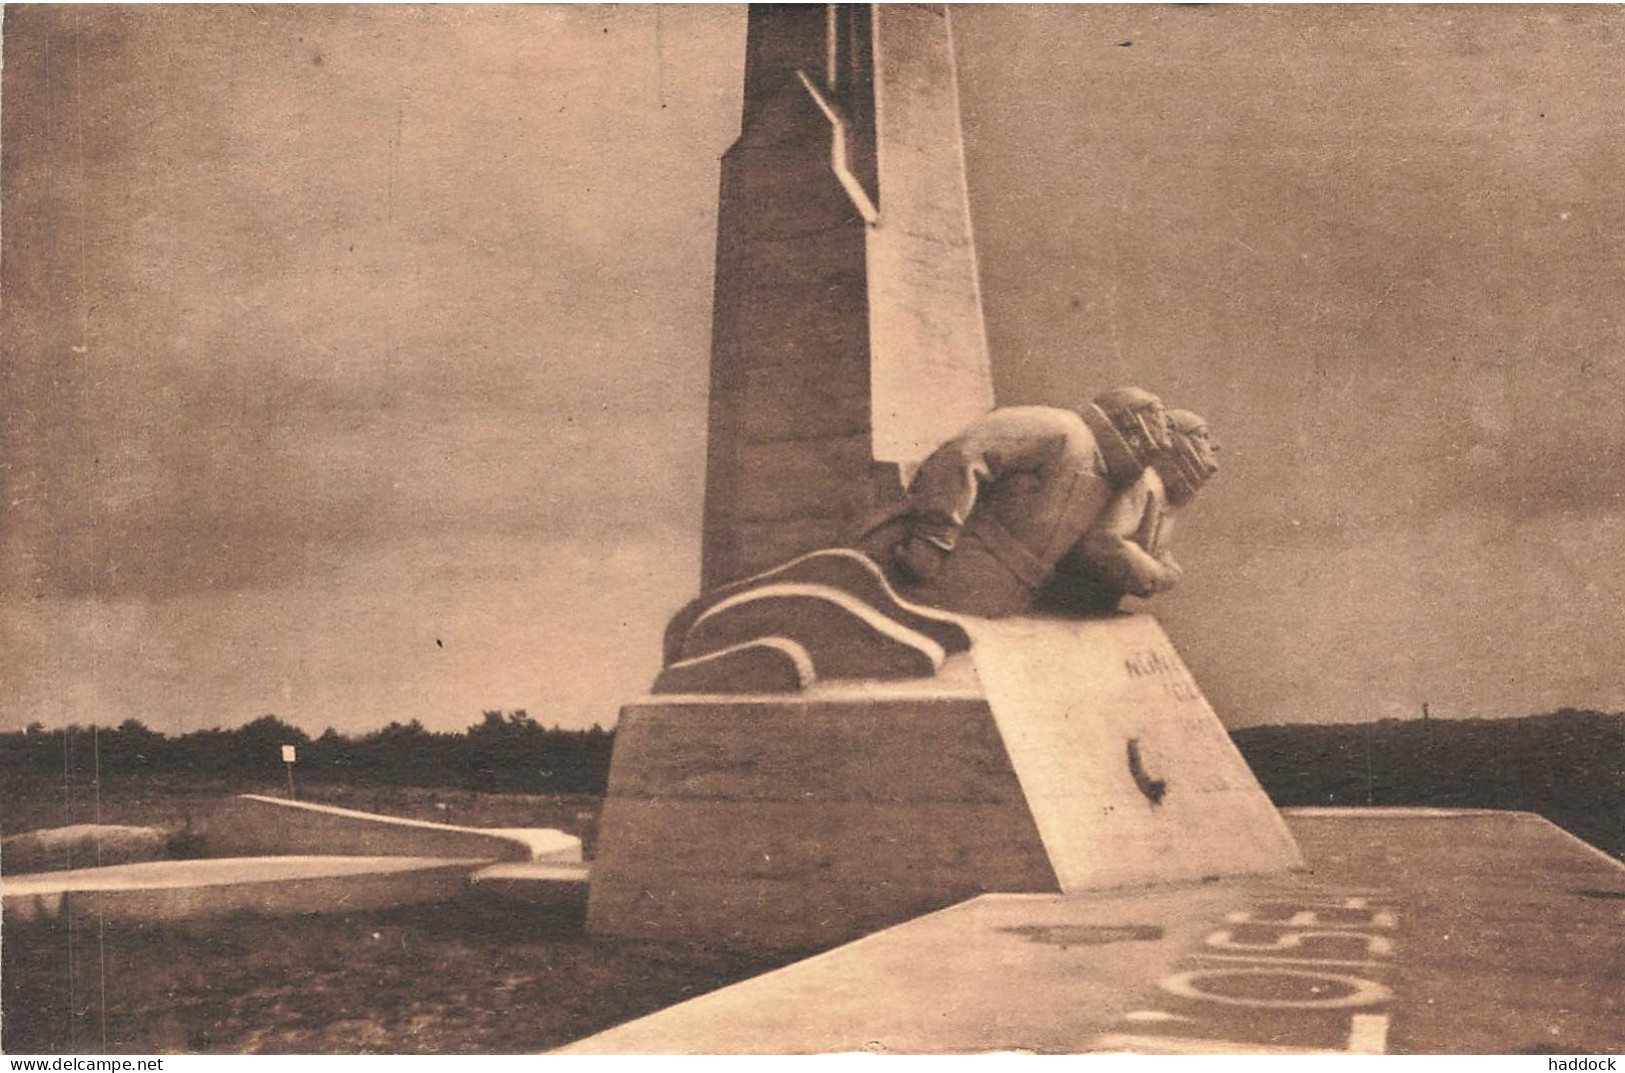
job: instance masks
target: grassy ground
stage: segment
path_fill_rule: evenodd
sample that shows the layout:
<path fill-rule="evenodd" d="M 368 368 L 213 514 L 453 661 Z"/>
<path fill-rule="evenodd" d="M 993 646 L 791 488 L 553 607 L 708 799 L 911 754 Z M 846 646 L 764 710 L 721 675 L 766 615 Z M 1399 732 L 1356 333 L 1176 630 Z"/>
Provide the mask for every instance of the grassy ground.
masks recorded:
<path fill-rule="evenodd" d="M 7 924 L 0 948 L 0 990 L 4 996 L 0 1046 L 6 1053 L 529 1053 L 553 1047 L 784 963 L 683 945 L 615 942 L 586 935 L 581 927 L 581 905 L 539 909 L 471 899 L 447 905 L 290 919 L 239 917 L 208 928 L 99 923 L 93 918 L 54 924 Z"/>
<path fill-rule="evenodd" d="M 5 921 L 0 941 L 0 1049 L 7 1053 L 523 1053 L 544 1050 L 786 963 L 800 954 L 767 959 L 683 944 L 629 943 L 586 935 L 580 900 L 536 907 L 471 896 L 448 905 L 279 919 L 246 916 L 185 926 L 101 922 L 93 916 L 52 923 Z M 182 833 L 189 818 L 229 791 L 286 792 L 286 788 L 105 782 L 100 788 L 33 786 L 14 781 L 0 788 L 6 835 L 35 827 L 94 821 L 97 788 L 102 822 L 152 825 Z M 552 826 L 580 835 L 590 849 L 596 825 L 598 799 L 390 787 L 358 790 L 302 786 L 301 799 L 476 826 Z"/>

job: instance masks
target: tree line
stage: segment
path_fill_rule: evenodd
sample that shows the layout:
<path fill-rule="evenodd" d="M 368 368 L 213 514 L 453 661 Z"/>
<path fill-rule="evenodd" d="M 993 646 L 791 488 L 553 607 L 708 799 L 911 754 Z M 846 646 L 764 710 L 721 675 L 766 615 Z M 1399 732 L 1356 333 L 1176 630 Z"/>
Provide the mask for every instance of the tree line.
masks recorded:
<path fill-rule="evenodd" d="M 315 738 L 269 714 L 232 730 L 207 729 L 169 737 L 132 719 L 112 728 L 77 726 L 0 734 L 0 776 L 28 773 L 36 778 L 14 780 L 16 792 L 45 778 L 76 783 L 143 775 L 174 788 L 234 792 L 282 781 L 281 745 L 296 746 L 298 781 L 356 786 L 404 786 L 531 794 L 604 794 L 615 734 L 605 729 L 575 730 L 542 727 L 524 711 L 491 711 L 464 732 L 430 732 L 415 720 L 351 738 L 330 729 Z M 1534 811 L 1610 853 L 1625 856 L 1625 714 L 1565 709 L 1545 715 L 1497 720 L 1387 720 L 1364 724 L 1251 726 L 1231 736 L 1272 800 L 1279 806 L 1315 805 L 1475 807 Z"/>
<path fill-rule="evenodd" d="M 495 792 L 602 794 L 606 788 L 613 733 L 596 726 L 587 730 L 545 728 L 521 709 L 508 712 L 490 710 L 464 732 L 432 732 L 415 719 L 354 737 L 329 729 L 316 738 L 270 714 L 233 729 L 210 728 L 169 737 L 133 718 L 111 728 L 76 725 L 49 731 L 37 723 L 20 732 L 0 734 L 0 772 L 60 776 L 74 781 L 150 776 L 167 783 L 193 782 L 234 788 L 283 778 L 282 745 L 295 746 L 297 779 L 302 783 L 427 786 Z"/>
<path fill-rule="evenodd" d="M 1625 714 L 1566 708 L 1548 714 L 1511 719 L 1429 720 L 1387 720 L 1363 724 L 1296 724 L 1253 727 L 1235 731 L 1231 736 L 1277 806 L 1415 806 L 1505 809 L 1535 812 L 1609 853 L 1625 857 Z"/>

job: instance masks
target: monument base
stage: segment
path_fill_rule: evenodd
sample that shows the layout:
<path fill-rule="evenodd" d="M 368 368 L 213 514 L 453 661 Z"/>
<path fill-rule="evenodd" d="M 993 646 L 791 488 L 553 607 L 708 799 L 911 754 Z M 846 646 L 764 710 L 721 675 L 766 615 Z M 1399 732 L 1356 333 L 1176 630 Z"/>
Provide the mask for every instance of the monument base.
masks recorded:
<path fill-rule="evenodd" d="M 893 683 L 824 683 L 796 696 L 664 696 L 628 705 L 621 715 L 589 895 L 588 928 L 621 936 L 713 942 L 765 950 L 828 946 L 982 893 L 1059 891 L 1284 870 L 1299 862 L 1296 845 L 1153 618 L 1141 615 L 1099 620 L 966 620 L 975 645 L 934 677 Z"/>

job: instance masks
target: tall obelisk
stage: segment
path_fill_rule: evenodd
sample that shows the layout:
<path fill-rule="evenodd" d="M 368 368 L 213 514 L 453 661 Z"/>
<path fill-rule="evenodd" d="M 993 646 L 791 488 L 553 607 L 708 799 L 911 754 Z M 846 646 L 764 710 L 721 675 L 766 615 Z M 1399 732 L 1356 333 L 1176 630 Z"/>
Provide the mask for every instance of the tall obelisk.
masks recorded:
<path fill-rule="evenodd" d="M 723 159 L 719 214 L 702 580 L 704 589 L 765 569 L 804 551 L 835 544 L 857 520 L 898 496 L 914 464 L 994 402 L 965 182 L 956 75 L 948 14 L 942 5 L 751 5 L 741 135 Z"/>

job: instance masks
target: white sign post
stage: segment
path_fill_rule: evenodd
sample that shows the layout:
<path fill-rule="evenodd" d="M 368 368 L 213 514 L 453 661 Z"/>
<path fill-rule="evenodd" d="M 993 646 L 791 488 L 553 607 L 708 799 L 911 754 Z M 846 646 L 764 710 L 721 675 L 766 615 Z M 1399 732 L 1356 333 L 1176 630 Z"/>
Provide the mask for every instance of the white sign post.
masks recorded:
<path fill-rule="evenodd" d="M 291 744 L 283 744 L 281 748 L 282 759 L 287 768 L 289 791 L 290 800 L 296 796 L 294 783 L 293 766 L 296 760 L 296 747 Z"/>

